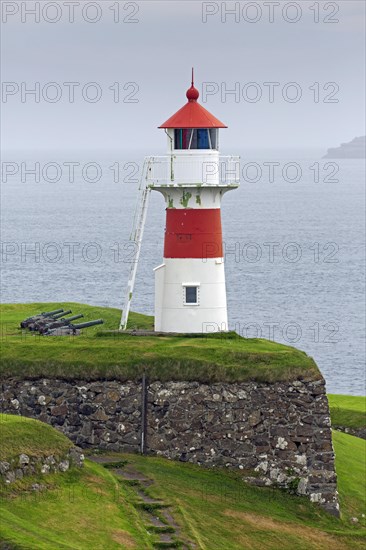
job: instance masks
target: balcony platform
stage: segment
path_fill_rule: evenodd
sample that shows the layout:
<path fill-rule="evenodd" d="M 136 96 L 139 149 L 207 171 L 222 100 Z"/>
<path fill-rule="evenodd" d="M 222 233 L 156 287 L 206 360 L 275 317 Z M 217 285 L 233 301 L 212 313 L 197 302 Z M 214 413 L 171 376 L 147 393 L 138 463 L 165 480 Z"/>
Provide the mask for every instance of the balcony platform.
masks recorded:
<path fill-rule="evenodd" d="M 238 187 L 240 182 L 240 156 L 224 156 L 210 152 L 206 154 L 200 151 L 198 155 L 197 152 L 181 154 L 179 152 L 164 156 L 153 156 L 145 158 L 145 169 L 144 178 L 146 182 L 146 186 L 155 189 L 170 187 L 182 188 L 189 187 L 196 188 L 198 187 L 209 188 L 215 187 L 225 189 Z"/>

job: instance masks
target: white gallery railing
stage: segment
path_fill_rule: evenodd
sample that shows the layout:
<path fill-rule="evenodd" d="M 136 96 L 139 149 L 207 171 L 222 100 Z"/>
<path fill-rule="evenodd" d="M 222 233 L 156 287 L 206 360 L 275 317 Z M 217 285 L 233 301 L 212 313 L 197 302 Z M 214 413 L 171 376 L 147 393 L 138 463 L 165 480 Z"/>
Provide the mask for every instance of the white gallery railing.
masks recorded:
<path fill-rule="evenodd" d="M 148 185 L 168 185 L 172 184 L 179 185 L 238 185 L 240 181 L 240 156 L 214 156 L 193 154 L 191 155 L 187 154 L 183 156 L 173 155 L 146 157 L 146 172 L 145 177 Z"/>

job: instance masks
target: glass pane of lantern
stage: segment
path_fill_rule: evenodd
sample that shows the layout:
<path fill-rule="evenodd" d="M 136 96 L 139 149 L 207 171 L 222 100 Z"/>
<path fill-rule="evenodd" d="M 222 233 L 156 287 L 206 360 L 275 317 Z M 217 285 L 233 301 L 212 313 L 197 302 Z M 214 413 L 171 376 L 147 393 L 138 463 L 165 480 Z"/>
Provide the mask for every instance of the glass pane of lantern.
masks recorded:
<path fill-rule="evenodd" d="M 195 129 L 193 130 L 192 131 L 192 138 L 191 142 L 190 149 L 197 149 L 197 130 Z"/>
<path fill-rule="evenodd" d="M 206 129 L 198 129 L 197 132 L 197 148 L 200 149 L 210 149 L 208 135 L 208 130 Z"/>
<path fill-rule="evenodd" d="M 217 136 L 218 138 L 218 130 L 215 128 L 211 128 L 213 129 L 209 129 L 211 142 L 211 148 L 214 149 L 218 149 Z"/>
<path fill-rule="evenodd" d="M 189 143 L 190 139 L 191 131 L 190 129 L 183 129 L 182 132 L 182 148 L 184 149 L 188 149 L 189 147 Z"/>
<path fill-rule="evenodd" d="M 174 134 L 174 148 L 177 149 L 182 149 L 182 130 L 178 129 L 175 129 Z"/>

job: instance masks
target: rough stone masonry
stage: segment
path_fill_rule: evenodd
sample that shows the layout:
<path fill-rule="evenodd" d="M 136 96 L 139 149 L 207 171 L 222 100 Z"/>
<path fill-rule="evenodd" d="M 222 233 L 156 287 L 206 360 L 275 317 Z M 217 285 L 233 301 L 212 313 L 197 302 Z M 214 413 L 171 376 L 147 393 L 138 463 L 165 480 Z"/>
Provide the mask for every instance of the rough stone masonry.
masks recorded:
<path fill-rule="evenodd" d="M 334 458 L 331 436 L 329 410 L 324 380 L 268 383 L 249 382 L 204 384 L 197 382 L 151 382 L 144 397 L 141 382 L 99 381 L 71 381 L 52 379 L 38 379 L 30 380 L 8 379 L 2 384 L 2 411 L 38 419 L 58 428 L 81 448 L 96 448 L 125 452 L 140 452 L 143 431 L 146 452 L 186 462 L 239 469 L 243 471 L 243 478 L 252 483 L 283 487 L 306 496 L 334 515 L 339 515 L 339 508 Z M 146 412 L 142 416 L 144 398 Z"/>

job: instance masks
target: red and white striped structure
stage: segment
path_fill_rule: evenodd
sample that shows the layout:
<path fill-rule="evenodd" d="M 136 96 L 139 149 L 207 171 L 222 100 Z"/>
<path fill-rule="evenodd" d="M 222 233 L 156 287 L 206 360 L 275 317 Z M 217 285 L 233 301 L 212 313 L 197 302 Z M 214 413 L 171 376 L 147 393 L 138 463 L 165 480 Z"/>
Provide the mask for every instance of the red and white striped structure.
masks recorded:
<path fill-rule="evenodd" d="M 166 222 L 163 263 L 155 269 L 155 330 L 165 332 L 195 333 L 224 331 L 228 329 L 221 218 L 221 198 L 229 190 L 238 187 L 239 169 L 239 157 L 220 157 L 218 146 L 218 131 L 227 127 L 198 103 L 199 93 L 194 86 L 192 71 L 192 84 L 187 93 L 187 104 L 160 126 L 167 133 L 168 155 L 164 157 L 152 157 L 148 159 L 147 178 L 151 188 L 163 194 L 166 202 Z"/>

